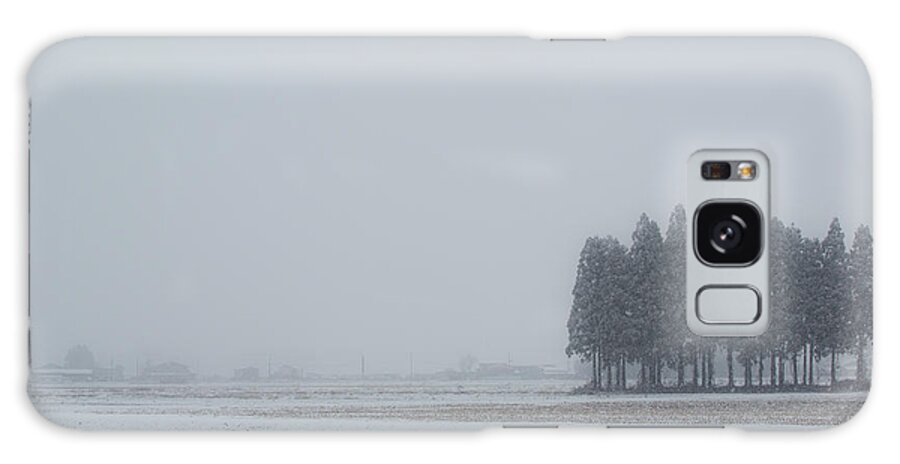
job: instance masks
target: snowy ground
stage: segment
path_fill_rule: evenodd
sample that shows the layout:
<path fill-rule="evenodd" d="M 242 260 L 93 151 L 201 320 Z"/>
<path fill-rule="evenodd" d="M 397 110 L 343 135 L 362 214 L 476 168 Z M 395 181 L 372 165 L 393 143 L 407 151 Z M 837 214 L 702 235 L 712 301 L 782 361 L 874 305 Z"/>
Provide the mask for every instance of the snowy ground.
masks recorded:
<path fill-rule="evenodd" d="M 29 389 L 33 402 L 40 413 L 57 424 L 84 429 L 320 429 L 389 429 L 412 430 L 437 429 L 473 429 L 503 425 L 695 425 L 728 425 L 790 427 L 818 427 L 838 424 L 850 418 L 863 404 L 865 393 L 657 394 L 578 395 L 570 393 L 581 381 L 541 380 L 535 381 L 511 380 L 507 381 L 417 382 L 411 381 L 350 381 L 294 384 L 228 383 L 177 385 L 81 384 L 31 385 Z"/>

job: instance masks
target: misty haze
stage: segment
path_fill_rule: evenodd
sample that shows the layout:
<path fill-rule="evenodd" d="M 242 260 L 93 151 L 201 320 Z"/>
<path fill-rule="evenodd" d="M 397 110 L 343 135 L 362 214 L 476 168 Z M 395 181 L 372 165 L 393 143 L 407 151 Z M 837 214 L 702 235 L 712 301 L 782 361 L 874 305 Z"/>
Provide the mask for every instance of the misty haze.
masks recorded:
<path fill-rule="evenodd" d="M 601 59 L 584 61 L 579 44 L 551 45 L 523 39 L 406 41 L 322 40 L 248 40 L 84 39 L 54 48 L 32 68 L 30 138 L 30 392 L 39 410 L 55 421 L 88 428 L 228 428 L 363 427 L 389 419 L 419 425 L 515 422 L 564 423 L 631 423 L 657 420 L 643 395 L 671 402 L 665 422 L 825 425 L 842 421 L 860 406 L 869 383 L 865 301 L 855 299 L 853 328 L 836 333 L 820 327 L 795 336 L 796 324 L 754 347 L 683 340 L 660 315 L 678 315 L 684 303 L 661 290 L 678 280 L 671 275 L 634 286 L 581 278 L 589 272 L 637 267 L 633 247 L 662 245 L 673 210 L 684 196 L 684 165 L 693 150 L 710 147 L 758 148 L 772 155 L 772 212 L 815 256 L 828 256 L 839 287 L 867 274 L 848 265 L 854 249 L 865 255 L 865 226 L 871 223 L 871 160 L 846 154 L 868 153 L 867 106 L 834 93 L 831 83 L 797 69 L 770 81 L 754 73 L 773 53 L 736 60 L 730 50 L 699 41 L 672 56 L 657 53 L 651 40 L 590 51 Z M 595 250 L 609 250 L 622 261 L 585 270 L 583 259 Z M 839 312 L 798 301 L 784 311 L 821 316 Z M 645 296 L 625 303 L 603 299 L 610 288 Z M 774 406 L 761 416 L 747 400 L 765 392 Z M 611 350 L 608 334 L 644 334 L 644 341 L 618 339 Z M 790 288 L 810 288 L 810 276 L 793 273 Z M 652 222 L 658 226 L 645 242 L 631 235 Z M 844 233 L 822 248 L 836 217 Z M 671 73 L 672 79 L 634 79 L 647 73 Z"/>

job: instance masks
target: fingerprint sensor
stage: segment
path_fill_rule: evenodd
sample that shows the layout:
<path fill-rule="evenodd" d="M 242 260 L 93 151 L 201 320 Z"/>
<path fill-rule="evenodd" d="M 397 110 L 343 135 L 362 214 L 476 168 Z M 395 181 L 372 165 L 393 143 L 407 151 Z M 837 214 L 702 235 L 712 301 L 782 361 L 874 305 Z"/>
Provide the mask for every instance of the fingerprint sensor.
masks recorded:
<path fill-rule="evenodd" d="M 696 302 L 697 318 L 705 324 L 751 324 L 759 319 L 761 312 L 761 299 L 758 290 L 751 286 L 743 285 L 709 285 L 701 288 L 698 292 Z"/>

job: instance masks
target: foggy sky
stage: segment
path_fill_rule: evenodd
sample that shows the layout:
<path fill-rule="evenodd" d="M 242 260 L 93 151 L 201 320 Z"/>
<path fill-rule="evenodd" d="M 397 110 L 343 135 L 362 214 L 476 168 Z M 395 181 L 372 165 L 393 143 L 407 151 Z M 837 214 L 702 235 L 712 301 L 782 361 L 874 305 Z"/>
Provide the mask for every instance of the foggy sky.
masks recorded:
<path fill-rule="evenodd" d="M 661 51 L 651 39 L 613 44 L 549 44 L 517 38 L 491 42 L 440 40 L 392 48 L 384 41 L 275 41 L 266 48 L 257 42 L 169 41 L 75 42 L 61 45 L 38 60 L 28 81 L 32 95 L 31 174 L 31 340 L 34 365 L 60 361 L 73 343 L 88 343 L 101 363 L 175 359 L 214 373 L 271 359 L 325 371 L 354 372 L 363 353 L 370 372 L 408 372 L 410 353 L 421 371 L 454 367 L 460 355 L 471 354 L 482 360 L 564 364 L 566 325 L 579 252 L 587 235 L 613 234 L 627 244 L 638 216 L 645 211 L 664 228 L 670 211 L 684 194 L 685 163 L 692 152 L 704 148 L 758 148 L 771 157 L 773 214 L 813 236 L 823 236 L 832 217 L 840 217 L 849 241 L 856 226 L 871 223 L 871 174 L 868 108 L 850 78 L 818 61 L 842 53 L 809 43 L 811 66 L 777 58 L 778 42 L 754 48 L 737 60 L 725 45 Z"/>

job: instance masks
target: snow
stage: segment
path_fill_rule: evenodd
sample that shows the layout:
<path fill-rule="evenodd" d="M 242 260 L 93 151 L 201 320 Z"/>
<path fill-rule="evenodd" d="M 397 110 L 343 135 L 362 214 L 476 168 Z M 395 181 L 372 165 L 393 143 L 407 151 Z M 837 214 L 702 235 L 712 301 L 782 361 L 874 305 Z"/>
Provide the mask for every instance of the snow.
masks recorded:
<path fill-rule="evenodd" d="M 361 380 L 314 383 L 223 383 L 172 385 L 143 385 L 126 383 L 33 385 L 29 388 L 33 403 L 39 412 L 54 423 L 80 429 L 233 430 L 253 430 L 257 429 L 366 430 L 480 429 L 491 426 L 512 425 L 574 426 L 579 425 L 733 425 L 775 427 L 820 427 L 838 424 L 850 418 L 863 404 L 866 393 L 741 393 L 576 395 L 570 392 L 582 382 L 567 380 L 530 380 L 445 382 L 427 381 L 370 381 Z"/>

